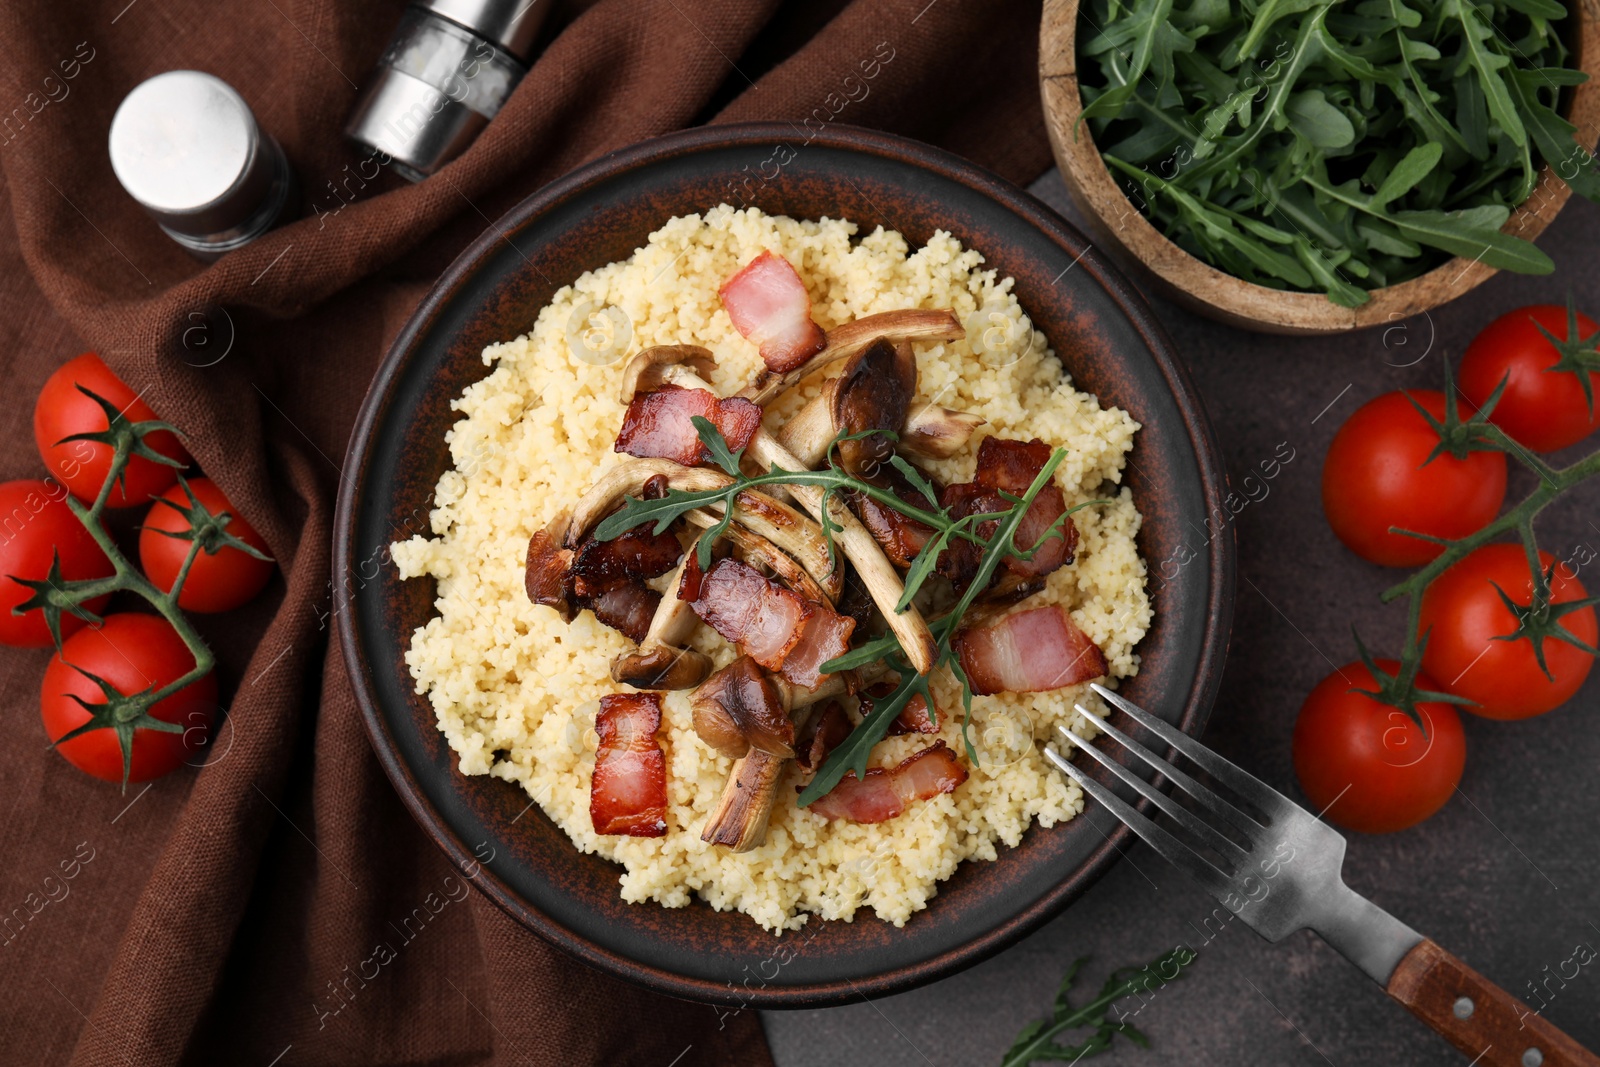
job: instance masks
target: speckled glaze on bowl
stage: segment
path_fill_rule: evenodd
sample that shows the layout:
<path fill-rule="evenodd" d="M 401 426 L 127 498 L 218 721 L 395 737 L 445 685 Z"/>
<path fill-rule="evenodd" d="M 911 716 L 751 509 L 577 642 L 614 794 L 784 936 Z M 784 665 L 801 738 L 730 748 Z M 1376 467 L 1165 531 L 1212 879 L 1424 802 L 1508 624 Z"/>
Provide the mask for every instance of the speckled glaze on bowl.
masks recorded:
<path fill-rule="evenodd" d="M 1127 410 L 1143 424 L 1126 475 L 1145 520 L 1138 542 L 1150 568 L 1156 621 L 1139 647 L 1144 666 L 1123 691 L 1197 735 L 1220 681 L 1234 594 L 1234 544 L 1224 516 L 1225 476 L 1208 424 L 1172 346 L 1135 290 L 1062 218 L 1015 186 L 940 150 L 884 134 L 833 125 L 804 143 L 787 124 L 704 127 L 635 145 L 592 163 L 532 195 L 481 236 L 444 274 L 394 342 L 368 392 L 345 461 L 333 544 L 339 639 L 377 755 L 411 812 L 458 866 L 483 862 L 477 885 L 519 921 L 584 962 L 672 995 L 714 1003 L 763 1008 L 813 1006 L 904 990 L 980 961 L 1032 931 L 1072 901 L 1112 863 L 1131 835 L 1097 805 L 1066 825 L 1031 831 L 993 862 L 970 861 L 900 930 L 864 912 L 852 923 L 812 921 L 800 932 L 774 938 L 741 913 L 622 902 L 618 866 L 579 851 L 515 785 L 461 774 L 425 698 L 416 694 L 402 658 L 413 630 L 434 614 L 432 581 L 399 581 L 385 551 L 390 541 L 426 530 L 434 485 L 446 465 L 451 399 L 486 373 L 481 349 L 526 331 L 555 290 L 585 271 L 627 257 L 666 219 L 728 203 L 793 217 L 849 217 L 867 231 L 880 224 L 900 231 L 914 247 L 942 228 L 1014 279 L 1021 304 L 1059 354 L 1078 387 Z"/>

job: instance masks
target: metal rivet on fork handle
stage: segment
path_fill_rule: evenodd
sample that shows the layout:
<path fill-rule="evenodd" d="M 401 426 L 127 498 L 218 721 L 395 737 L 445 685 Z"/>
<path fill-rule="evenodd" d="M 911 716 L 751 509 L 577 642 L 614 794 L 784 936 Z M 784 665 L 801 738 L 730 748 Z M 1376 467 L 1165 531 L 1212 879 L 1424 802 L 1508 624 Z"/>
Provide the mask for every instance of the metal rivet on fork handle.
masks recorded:
<path fill-rule="evenodd" d="M 1466 996 L 1462 996 L 1456 1000 L 1453 1006 L 1453 1012 L 1456 1017 L 1464 1020 L 1470 1018 L 1474 1012 L 1475 1006 L 1471 998 Z"/>

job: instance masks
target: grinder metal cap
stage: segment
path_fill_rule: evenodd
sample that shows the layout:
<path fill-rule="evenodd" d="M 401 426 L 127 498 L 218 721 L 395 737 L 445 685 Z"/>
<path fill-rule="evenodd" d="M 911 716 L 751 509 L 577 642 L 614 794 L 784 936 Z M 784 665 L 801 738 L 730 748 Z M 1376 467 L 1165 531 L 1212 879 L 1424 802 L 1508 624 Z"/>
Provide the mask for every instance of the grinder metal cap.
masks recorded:
<path fill-rule="evenodd" d="M 180 69 L 157 75 L 140 84 L 123 100 L 112 121 L 109 137 L 110 162 L 121 184 L 176 241 L 199 253 L 216 254 L 247 243 L 271 228 L 283 208 L 291 182 L 281 147 L 261 132 L 248 105 L 228 84 L 210 74 Z"/>
<path fill-rule="evenodd" d="M 526 61 L 537 33 L 553 0 L 420 0 L 418 5 L 445 17 L 491 41 L 518 59 Z"/>

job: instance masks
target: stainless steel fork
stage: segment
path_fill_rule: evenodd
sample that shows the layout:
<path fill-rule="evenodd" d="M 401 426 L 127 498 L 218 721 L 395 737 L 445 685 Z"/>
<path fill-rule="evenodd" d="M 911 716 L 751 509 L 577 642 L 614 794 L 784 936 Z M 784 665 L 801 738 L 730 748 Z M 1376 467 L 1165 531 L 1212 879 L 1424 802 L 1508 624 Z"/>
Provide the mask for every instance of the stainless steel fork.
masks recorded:
<path fill-rule="evenodd" d="M 1267 940 L 1275 942 L 1300 929 L 1312 929 L 1423 1021 L 1482 1067 L 1600 1067 L 1600 1060 L 1521 1002 L 1342 882 L 1346 838 L 1298 804 L 1159 718 L 1097 684 L 1099 696 L 1188 759 L 1254 810 L 1246 810 L 1196 780 L 1111 724 L 1101 722 L 1104 732 L 1191 797 L 1205 815 L 1181 804 L 1097 748 L 1058 727 L 1061 736 L 1153 804 L 1202 847 L 1197 848 L 1143 814 L 1050 748 L 1045 756 L 1174 865 L 1182 869 Z"/>

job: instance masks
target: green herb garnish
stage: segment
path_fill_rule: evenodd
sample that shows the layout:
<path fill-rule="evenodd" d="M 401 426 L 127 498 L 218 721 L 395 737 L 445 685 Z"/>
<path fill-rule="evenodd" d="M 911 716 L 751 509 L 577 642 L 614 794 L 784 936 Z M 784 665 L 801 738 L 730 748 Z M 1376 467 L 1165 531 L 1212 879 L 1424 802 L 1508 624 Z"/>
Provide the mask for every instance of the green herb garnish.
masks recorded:
<path fill-rule="evenodd" d="M 1076 1009 L 1069 1002 L 1070 991 L 1087 958 L 1077 959 L 1068 969 L 1060 985 L 1050 1017 L 1030 1023 L 1019 1034 L 1001 1062 L 1001 1067 L 1023 1067 L 1041 1061 L 1062 1061 L 1072 1063 L 1110 1049 L 1115 1036 L 1120 1033 L 1139 1046 L 1148 1047 L 1148 1039 L 1127 1020 L 1132 1013 L 1123 1011 L 1113 1020 L 1110 1013 L 1117 1002 L 1135 994 L 1148 995 L 1184 976 L 1184 968 L 1193 963 L 1198 954 L 1181 945 L 1141 968 L 1123 968 L 1109 975 L 1095 999 Z M 1077 1044 L 1063 1045 L 1056 1040 L 1066 1032 L 1092 1026 L 1094 1032 Z"/>
<path fill-rule="evenodd" d="M 718 533 L 732 520 L 736 499 L 742 491 L 769 485 L 809 485 L 823 487 L 825 494 L 855 491 L 933 529 L 933 534 L 909 567 L 897 611 L 904 612 L 936 567 L 940 553 L 954 540 L 967 540 L 983 549 L 976 575 L 952 610 L 928 627 L 936 640 L 934 668 L 947 667 L 961 684 L 964 709 L 962 733 L 968 757 L 975 765 L 980 761 L 969 735 L 972 693 L 951 645 L 962 617 L 1008 556 L 1029 560 L 1051 537 L 1060 536 L 1064 522 L 1080 508 L 1107 502 L 1095 499 L 1068 509 L 1032 546 L 1018 547 L 1013 539 L 1029 507 L 1066 457 L 1066 449 L 1057 448 L 1023 495 L 999 493 L 1009 506 L 1006 510 L 956 517 L 938 503 L 932 485 L 898 455 L 889 460 L 930 503 L 926 508 L 907 502 L 896 493 L 855 476 L 840 465 L 835 452 L 839 443 L 866 435 L 839 435 L 827 450 L 827 466 L 813 471 L 789 471 L 777 466 L 759 475 L 746 475 L 715 424 L 698 416 L 692 420 L 707 451 L 732 481 L 724 487 L 702 490 L 669 489 L 663 497 L 647 500 L 628 497 L 622 507 L 595 526 L 594 537 L 607 541 L 648 522 L 658 534 L 691 509 L 721 506 L 722 520 L 699 540 L 699 564 L 710 567 L 710 551 Z M 896 686 L 830 754 L 799 796 L 798 803 L 803 807 L 829 792 L 848 771 L 864 778 L 870 753 L 908 701 L 919 694 L 926 700 L 931 717 L 937 714 L 930 687 L 931 674 L 919 674 L 910 664 L 892 632 L 821 665 L 826 674 L 883 661 L 900 676 Z M 997 527 L 986 538 L 977 529 L 991 520 Z M 822 526 L 831 543 L 832 523 Z"/>
<path fill-rule="evenodd" d="M 1568 52 L 1560 34 L 1568 9 L 1553 0 L 1367 0 L 1349 5 L 1317 0 L 1220 3 L 1215 0 L 1088 0 L 1081 9 L 1079 59 L 1083 112 L 1112 174 L 1156 227 L 1191 254 L 1237 277 L 1272 288 L 1323 292 L 1339 306 L 1357 307 L 1371 299 L 1367 291 L 1414 278 L 1455 255 L 1522 273 L 1549 274 L 1553 262 L 1530 242 L 1499 232 L 1513 209 L 1531 196 L 1544 162 L 1578 194 L 1600 202 L 1600 179 L 1593 155 L 1572 139 L 1576 128 L 1557 112 L 1562 91 L 1588 78 L 1566 67 Z"/>

